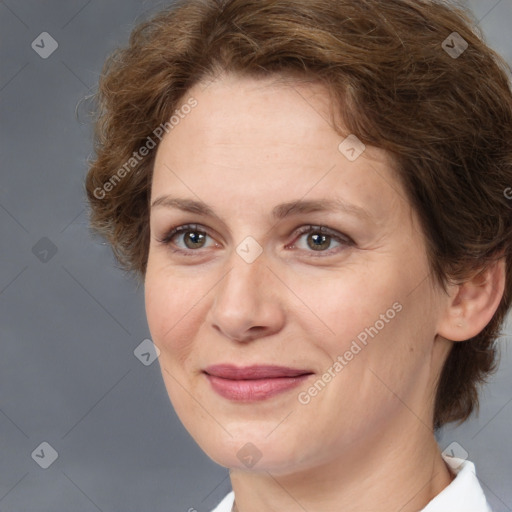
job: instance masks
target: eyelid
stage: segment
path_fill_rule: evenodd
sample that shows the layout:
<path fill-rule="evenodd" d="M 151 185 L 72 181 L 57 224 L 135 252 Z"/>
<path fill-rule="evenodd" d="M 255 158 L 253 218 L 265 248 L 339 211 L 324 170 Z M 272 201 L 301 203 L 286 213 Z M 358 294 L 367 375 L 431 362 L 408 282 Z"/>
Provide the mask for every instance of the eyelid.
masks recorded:
<path fill-rule="evenodd" d="M 285 248 L 295 248 L 298 240 L 305 234 L 314 233 L 318 233 L 329 236 L 333 240 L 339 244 L 340 246 L 321 251 L 309 250 L 299 250 L 305 258 L 327 258 L 339 255 L 339 254 L 347 249 L 347 248 L 355 246 L 356 244 L 351 237 L 340 232 L 322 225 L 306 225 L 297 229 L 294 233 L 294 241 L 286 246 Z"/>
<path fill-rule="evenodd" d="M 170 244 L 171 239 L 178 234 L 183 232 L 190 231 L 195 231 L 203 233 L 208 235 L 207 229 L 202 229 L 201 225 L 193 223 L 185 224 L 174 226 L 167 230 L 162 237 L 156 237 L 157 241 L 164 244 Z"/>
<path fill-rule="evenodd" d="M 168 247 L 172 252 L 188 256 L 195 256 L 200 254 L 202 248 L 195 250 L 188 250 L 177 247 L 172 247 L 172 243 L 171 240 L 176 236 L 190 231 L 201 233 L 214 240 L 214 237 L 210 235 L 209 230 L 200 224 L 194 223 L 189 223 L 185 224 L 181 224 L 168 229 L 162 237 L 156 237 L 156 241 Z M 217 241 L 216 244 L 218 246 Z"/>
<path fill-rule="evenodd" d="M 341 242 L 348 244 L 355 244 L 351 237 L 345 234 L 335 230 L 323 225 L 312 225 L 310 224 L 299 227 L 294 233 L 294 236 L 299 236 L 303 234 L 311 232 L 315 233 L 319 233 L 331 236 L 333 238 Z"/>

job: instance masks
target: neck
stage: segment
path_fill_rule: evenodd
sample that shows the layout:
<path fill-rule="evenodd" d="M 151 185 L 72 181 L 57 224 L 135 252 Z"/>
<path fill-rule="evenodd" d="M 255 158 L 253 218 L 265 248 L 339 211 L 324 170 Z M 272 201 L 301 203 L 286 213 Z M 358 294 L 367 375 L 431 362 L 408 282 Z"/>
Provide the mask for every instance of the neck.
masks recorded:
<path fill-rule="evenodd" d="M 367 511 L 384 512 L 416 512 L 422 509 L 452 481 L 454 477 L 443 460 L 433 433 L 416 421 L 416 430 L 400 429 L 408 435 L 397 436 L 397 430 L 390 431 L 388 436 L 381 432 L 372 440 L 365 439 L 363 443 L 356 443 L 338 458 L 299 471 L 276 475 L 271 468 L 258 472 L 236 469 L 231 471 L 231 481 L 236 499 L 234 511 L 241 512 L 273 511 L 302 512 L 313 509 L 317 512 L 331 512 L 341 510 L 345 512 Z"/>

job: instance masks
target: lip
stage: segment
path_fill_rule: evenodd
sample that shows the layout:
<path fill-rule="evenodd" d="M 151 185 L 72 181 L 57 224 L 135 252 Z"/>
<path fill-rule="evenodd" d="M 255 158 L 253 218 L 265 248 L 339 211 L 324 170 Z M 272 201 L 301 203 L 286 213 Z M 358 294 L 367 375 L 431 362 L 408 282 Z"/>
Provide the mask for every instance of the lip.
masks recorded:
<path fill-rule="evenodd" d="M 213 390 L 223 397 L 231 400 L 248 402 L 263 400 L 292 389 L 299 385 L 314 373 L 309 370 L 272 365 L 256 365 L 245 367 L 239 367 L 229 364 L 220 364 L 207 367 L 204 372 L 211 385 Z"/>

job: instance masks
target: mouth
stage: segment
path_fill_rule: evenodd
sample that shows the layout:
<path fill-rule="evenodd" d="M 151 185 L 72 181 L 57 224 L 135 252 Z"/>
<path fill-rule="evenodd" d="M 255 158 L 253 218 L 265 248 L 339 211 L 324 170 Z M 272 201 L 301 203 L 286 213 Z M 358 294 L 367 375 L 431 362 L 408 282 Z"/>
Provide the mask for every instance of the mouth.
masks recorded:
<path fill-rule="evenodd" d="M 298 386 L 314 373 L 310 370 L 271 365 L 259 365 L 244 367 L 239 367 L 228 364 L 208 366 L 203 372 L 209 381 L 212 388 L 219 395 L 230 400 L 248 402 L 264 400 L 276 395 L 290 390 Z"/>

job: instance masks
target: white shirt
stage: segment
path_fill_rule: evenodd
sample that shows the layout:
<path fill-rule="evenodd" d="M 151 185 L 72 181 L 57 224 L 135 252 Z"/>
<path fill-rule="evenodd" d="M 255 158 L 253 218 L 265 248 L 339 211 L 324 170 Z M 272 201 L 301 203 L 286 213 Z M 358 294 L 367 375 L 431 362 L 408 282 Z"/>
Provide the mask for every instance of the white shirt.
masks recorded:
<path fill-rule="evenodd" d="M 470 461 L 453 457 L 449 457 L 442 454 L 443 458 L 452 469 L 453 473 L 456 475 L 452 482 L 427 504 L 420 512 L 492 512 L 477 478 L 474 464 Z M 232 490 L 212 512 L 231 512 L 234 501 L 234 494 Z"/>

